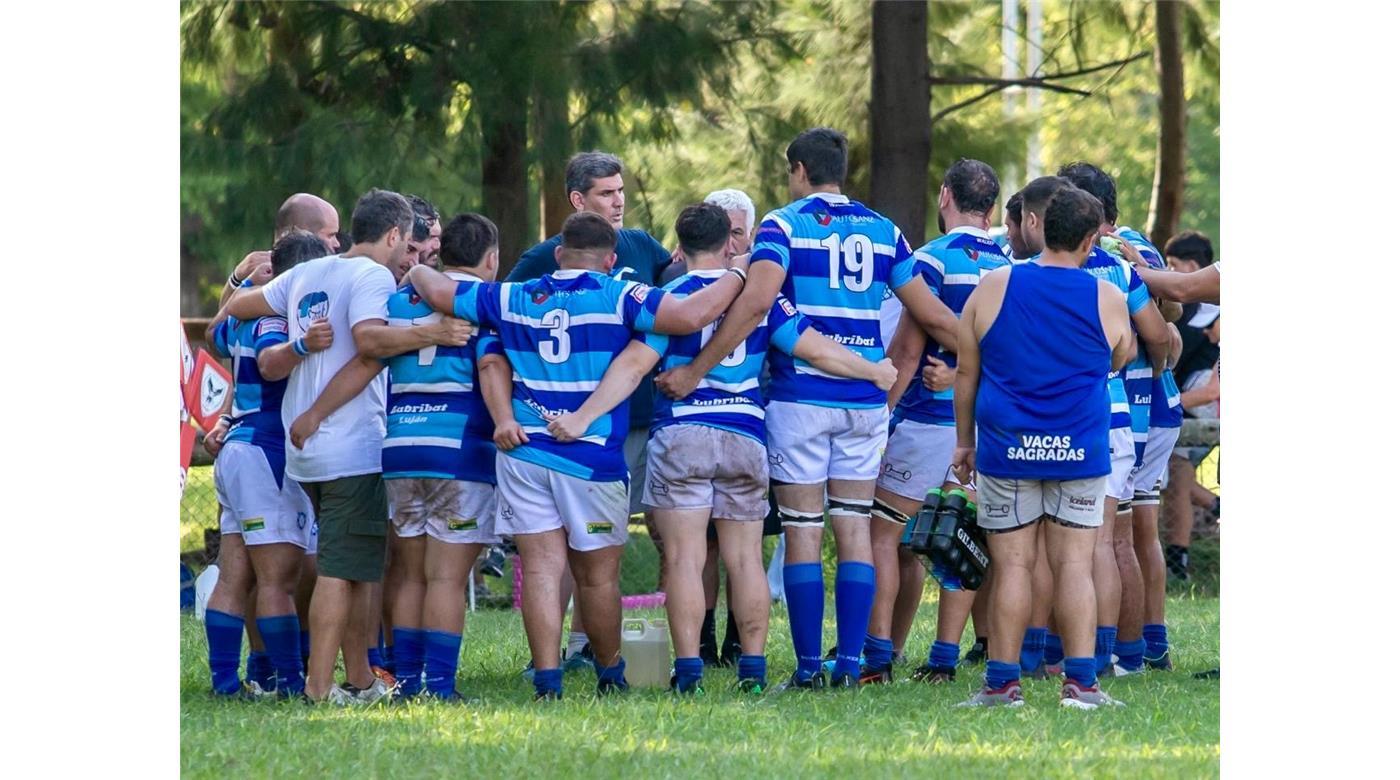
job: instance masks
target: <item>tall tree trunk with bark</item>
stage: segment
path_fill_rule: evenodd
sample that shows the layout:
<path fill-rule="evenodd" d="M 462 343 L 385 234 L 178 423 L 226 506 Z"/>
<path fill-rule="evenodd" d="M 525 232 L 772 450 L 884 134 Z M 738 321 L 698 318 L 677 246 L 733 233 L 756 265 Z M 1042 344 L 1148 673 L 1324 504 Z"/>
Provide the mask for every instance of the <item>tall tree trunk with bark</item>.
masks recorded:
<path fill-rule="evenodd" d="M 500 277 L 504 278 L 526 248 L 534 244 L 529 235 L 527 160 L 528 102 L 524 95 L 500 95 L 480 103 L 483 141 L 485 153 L 482 168 L 483 212 L 498 226 L 500 246 Z"/>
<path fill-rule="evenodd" d="M 1155 56 L 1159 82 L 1159 102 L 1160 124 L 1153 192 L 1146 230 L 1152 242 L 1160 248 L 1176 233 L 1183 210 L 1186 156 L 1186 112 L 1181 27 L 1181 7 L 1175 0 L 1158 0 L 1155 4 L 1157 44 Z"/>
<path fill-rule="evenodd" d="M 535 109 L 534 150 L 540 165 L 541 178 L 539 191 L 540 211 L 540 239 L 547 237 L 559 231 L 563 221 L 573 210 L 565 191 L 565 173 L 568 158 L 572 150 L 569 125 L 567 84 L 554 73 L 549 73 L 547 77 L 536 82 Z"/>
<path fill-rule="evenodd" d="M 914 248 L 924 243 L 928 203 L 928 172 L 931 155 L 930 93 L 928 50 L 928 2 L 896 2 L 892 0 L 877 0 L 873 3 L 871 119 L 871 207 L 893 220 Z"/>

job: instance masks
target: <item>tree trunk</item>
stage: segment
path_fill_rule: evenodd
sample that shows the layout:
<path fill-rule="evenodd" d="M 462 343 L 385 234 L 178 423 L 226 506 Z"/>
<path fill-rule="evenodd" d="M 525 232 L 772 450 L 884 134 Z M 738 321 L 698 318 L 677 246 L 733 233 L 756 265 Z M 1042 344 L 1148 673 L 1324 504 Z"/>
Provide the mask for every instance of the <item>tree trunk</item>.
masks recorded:
<path fill-rule="evenodd" d="M 892 0 L 877 0 L 873 4 L 872 31 L 873 52 L 871 102 L 870 206 L 895 222 L 915 249 L 924 242 L 928 203 L 928 173 L 931 153 L 930 96 L 928 49 L 928 2 L 896 2 Z"/>
<path fill-rule="evenodd" d="M 1157 40 L 1156 59 L 1159 83 L 1159 102 L 1160 124 L 1153 192 L 1146 229 L 1150 239 L 1156 246 L 1162 247 L 1177 231 L 1183 209 L 1186 154 L 1186 111 L 1182 51 L 1180 5 L 1174 0 L 1159 0 L 1155 3 Z"/>
<path fill-rule="evenodd" d="M 541 178 L 539 191 L 540 209 L 540 225 L 539 236 L 541 240 L 558 232 L 564 219 L 574 211 L 565 191 L 565 175 L 567 160 L 572 149 L 570 140 L 567 84 L 554 73 L 536 82 L 534 148 L 540 164 Z"/>
<path fill-rule="evenodd" d="M 480 102 L 483 141 L 485 155 L 482 166 L 482 184 L 484 213 L 497 224 L 500 235 L 500 262 L 499 277 L 504 278 L 513 267 L 522 252 L 533 244 L 529 235 L 527 160 L 527 100 L 522 96 L 503 95 L 499 98 Z"/>

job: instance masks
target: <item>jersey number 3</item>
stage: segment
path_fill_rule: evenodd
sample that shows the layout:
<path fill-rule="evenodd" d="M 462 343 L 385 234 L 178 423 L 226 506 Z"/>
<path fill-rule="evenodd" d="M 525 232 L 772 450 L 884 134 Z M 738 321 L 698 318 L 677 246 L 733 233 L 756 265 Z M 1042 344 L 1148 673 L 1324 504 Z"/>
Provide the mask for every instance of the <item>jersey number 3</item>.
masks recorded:
<path fill-rule="evenodd" d="M 549 363 L 557 364 L 565 362 L 571 353 L 571 346 L 570 337 L 567 331 L 570 323 L 569 311 L 562 309 L 554 309 L 544 314 L 541 318 L 541 325 L 549 329 L 549 338 L 542 340 L 539 344 L 539 351 L 543 360 Z"/>
<path fill-rule="evenodd" d="M 839 235 L 833 233 L 822 239 L 819 243 L 829 251 L 829 285 L 831 289 L 840 289 L 844 287 L 853 292 L 863 292 L 870 288 L 874 280 L 875 258 L 873 241 L 867 236 L 862 234 L 853 234 L 846 237 L 843 242 Z"/>

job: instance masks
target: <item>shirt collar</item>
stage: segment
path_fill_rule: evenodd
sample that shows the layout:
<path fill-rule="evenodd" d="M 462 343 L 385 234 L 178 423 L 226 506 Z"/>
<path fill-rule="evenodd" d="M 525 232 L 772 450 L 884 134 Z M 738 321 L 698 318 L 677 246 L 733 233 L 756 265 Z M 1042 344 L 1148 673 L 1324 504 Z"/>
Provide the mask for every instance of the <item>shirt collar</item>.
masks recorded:
<path fill-rule="evenodd" d="M 710 269 L 706 268 L 689 271 L 687 275 L 697 277 L 710 279 L 720 277 L 729 270 L 724 268 L 716 269 Z"/>
<path fill-rule="evenodd" d="M 832 205 L 847 204 L 851 201 L 846 195 L 838 193 L 816 192 L 807 197 L 820 199 Z"/>
<path fill-rule="evenodd" d="M 973 236 L 990 240 L 990 235 L 987 231 L 971 226 L 958 226 L 947 231 L 947 235 L 951 235 L 959 233 L 965 233 L 973 235 Z"/>
<path fill-rule="evenodd" d="M 560 279 L 575 279 L 590 272 L 585 269 L 559 269 L 551 274 L 552 277 Z"/>

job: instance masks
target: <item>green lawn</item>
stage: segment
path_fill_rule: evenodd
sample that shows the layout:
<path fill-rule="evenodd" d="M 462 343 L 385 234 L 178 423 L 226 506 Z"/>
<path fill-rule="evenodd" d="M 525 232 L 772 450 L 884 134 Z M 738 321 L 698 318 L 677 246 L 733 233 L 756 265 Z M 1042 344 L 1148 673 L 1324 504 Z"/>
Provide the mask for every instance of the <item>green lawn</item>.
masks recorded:
<path fill-rule="evenodd" d="M 1110 681 L 1104 687 L 1129 705 L 1117 711 L 1071 712 L 1058 707 L 1058 684 L 1050 681 L 1026 682 L 1027 706 L 1019 710 L 958 711 L 951 707 L 980 684 L 980 669 L 963 671 L 955 683 L 937 687 L 905 682 L 850 691 L 744 696 L 727 690 L 733 670 L 710 670 L 703 699 L 679 700 L 663 691 L 635 689 L 623 698 L 595 699 L 592 672 L 566 676 L 564 702 L 536 704 L 518 672 L 529 657 L 518 614 L 507 610 L 470 615 L 459 689 L 481 700 L 468 708 L 422 703 L 352 710 L 284 703 L 218 702 L 209 697 L 203 626 L 190 616 L 181 616 L 181 773 L 191 777 L 269 776 L 656 777 L 702 774 L 714 777 L 812 777 L 837 771 L 879 777 L 950 773 L 956 777 L 1055 776 L 1201 777 L 1219 775 L 1219 683 L 1192 679 L 1191 672 L 1217 665 L 1219 642 L 1218 600 L 1172 597 L 1167 609 L 1178 671 Z M 786 615 L 775 605 L 768 648 L 772 683 L 784 679 L 793 667 Z M 930 642 L 935 608 L 931 595 L 921 609 L 908 648 L 916 663 Z M 834 638 L 834 611 L 828 603 L 826 640 Z M 895 670 L 905 680 L 913 666 Z"/>

